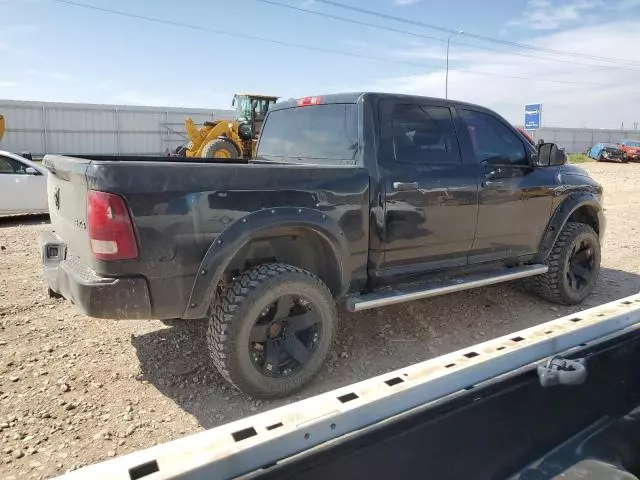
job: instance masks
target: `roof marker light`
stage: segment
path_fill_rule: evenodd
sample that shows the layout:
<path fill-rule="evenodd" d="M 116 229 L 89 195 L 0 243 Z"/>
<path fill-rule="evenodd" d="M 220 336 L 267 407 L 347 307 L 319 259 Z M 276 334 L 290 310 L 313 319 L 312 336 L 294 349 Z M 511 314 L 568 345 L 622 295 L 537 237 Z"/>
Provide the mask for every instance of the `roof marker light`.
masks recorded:
<path fill-rule="evenodd" d="M 322 101 L 321 97 L 317 96 L 312 96 L 314 97 L 305 97 L 297 100 L 297 106 L 305 106 L 318 105 L 322 103 Z"/>

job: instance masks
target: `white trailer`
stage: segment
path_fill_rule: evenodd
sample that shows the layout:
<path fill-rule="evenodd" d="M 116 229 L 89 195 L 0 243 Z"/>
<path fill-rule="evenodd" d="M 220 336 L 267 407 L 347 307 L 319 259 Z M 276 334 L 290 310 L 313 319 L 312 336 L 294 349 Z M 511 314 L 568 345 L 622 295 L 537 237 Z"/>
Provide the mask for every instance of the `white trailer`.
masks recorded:
<path fill-rule="evenodd" d="M 324 478 L 537 478 L 607 478 L 634 479 L 640 464 L 640 420 L 628 412 L 640 404 L 640 375 L 633 375 L 640 364 L 640 293 L 564 317 L 244 419 L 68 473 L 60 477 L 66 480 L 141 479 Z"/>

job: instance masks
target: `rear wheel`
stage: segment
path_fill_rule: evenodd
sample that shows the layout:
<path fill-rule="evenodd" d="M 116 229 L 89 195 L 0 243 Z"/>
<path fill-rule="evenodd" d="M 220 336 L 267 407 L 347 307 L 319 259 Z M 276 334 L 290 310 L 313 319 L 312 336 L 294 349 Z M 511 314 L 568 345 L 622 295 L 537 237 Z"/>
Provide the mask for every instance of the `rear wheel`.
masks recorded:
<path fill-rule="evenodd" d="M 527 282 L 529 290 L 547 300 L 557 303 L 571 305 L 581 303 L 593 291 L 599 274 L 601 255 L 599 237 L 591 226 L 580 223 L 570 222 L 565 225 L 545 263 L 550 267 L 546 274 L 533 277 Z"/>
<path fill-rule="evenodd" d="M 224 378 L 246 394 L 262 398 L 275 398 L 287 396 L 300 389 L 313 378 L 320 368 L 333 342 L 336 320 L 335 304 L 331 293 L 321 280 L 309 272 L 293 266 L 284 264 L 267 264 L 246 271 L 218 296 L 211 311 L 207 339 L 209 351 L 215 365 Z"/>
<path fill-rule="evenodd" d="M 240 153 L 231 141 L 223 138 L 219 138 L 209 142 L 203 147 L 201 157 L 204 158 L 210 158 L 231 159 L 240 157 Z"/>

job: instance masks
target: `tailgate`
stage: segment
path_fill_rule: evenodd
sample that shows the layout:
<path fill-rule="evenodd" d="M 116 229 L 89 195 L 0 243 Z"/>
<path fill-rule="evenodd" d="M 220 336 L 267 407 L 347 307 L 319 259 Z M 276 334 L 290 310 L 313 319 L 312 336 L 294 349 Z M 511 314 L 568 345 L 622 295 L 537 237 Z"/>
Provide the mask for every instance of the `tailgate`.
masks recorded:
<path fill-rule="evenodd" d="M 90 259 L 89 243 L 86 223 L 87 219 L 87 185 L 85 172 L 91 161 L 86 159 L 53 155 L 47 155 L 43 160 L 43 164 L 50 172 L 47 181 L 47 195 L 52 229 L 55 233 L 67 246 L 68 253 L 75 257 L 86 260 Z"/>

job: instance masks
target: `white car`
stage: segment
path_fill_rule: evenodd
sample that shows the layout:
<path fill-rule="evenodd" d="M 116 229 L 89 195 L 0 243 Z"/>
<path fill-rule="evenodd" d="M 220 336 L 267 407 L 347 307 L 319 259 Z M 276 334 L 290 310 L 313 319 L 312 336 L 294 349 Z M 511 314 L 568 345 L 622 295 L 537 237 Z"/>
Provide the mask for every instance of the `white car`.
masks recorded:
<path fill-rule="evenodd" d="M 39 214 L 48 214 L 47 189 L 47 177 L 48 171 L 38 163 L 6 151 L 0 151 L 0 215 Z"/>

